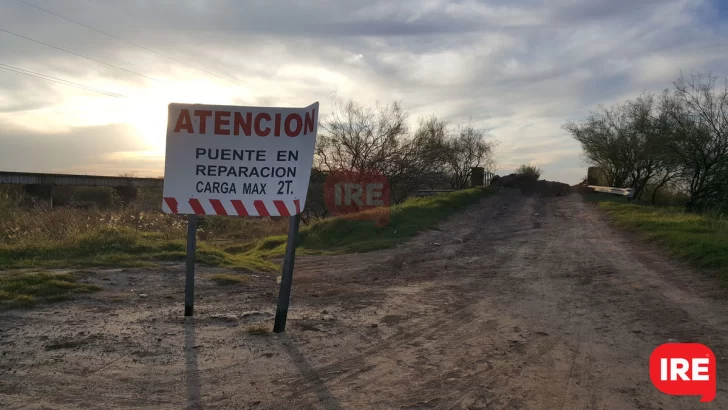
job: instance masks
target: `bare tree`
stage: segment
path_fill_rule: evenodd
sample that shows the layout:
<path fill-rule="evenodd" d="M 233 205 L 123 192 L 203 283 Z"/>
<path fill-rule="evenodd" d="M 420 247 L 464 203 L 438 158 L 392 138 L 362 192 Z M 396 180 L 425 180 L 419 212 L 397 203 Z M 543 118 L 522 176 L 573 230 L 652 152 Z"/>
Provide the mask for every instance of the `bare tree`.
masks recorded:
<path fill-rule="evenodd" d="M 415 190 L 428 187 L 433 181 L 442 178 L 444 158 L 447 146 L 448 133 L 447 122 L 432 116 L 428 118 L 420 119 L 418 128 L 412 136 L 401 140 L 398 151 L 386 172 L 388 178 L 393 188 L 392 191 L 393 199 L 398 202 L 404 199 Z"/>
<path fill-rule="evenodd" d="M 378 105 L 373 108 L 366 108 L 351 100 L 344 102 L 336 100 L 334 108 L 331 114 L 320 121 L 321 134 L 318 139 L 316 149 L 316 163 L 318 168 L 325 171 L 341 170 L 350 171 L 361 171 L 366 170 L 383 171 L 390 166 L 391 161 L 396 155 L 402 139 L 408 135 L 407 114 L 398 102 L 385 106 Z"/>
<path fill-rule="evenodd" d="M 456 130 L 454 136 L 450 138 L 445 148 L 445 160 L 446 172 L 449 176 L 450 186 L 454 189 L 463 189 L 469 186 L 473 167 L 483 167 L 489 172 L 493 172 L 495 167 L 495 163 L 493 152 L 497 141 L 488 141 L 485 139 L 486 131 L 481 129 L 477 129 L 471 125 L 459 126 Z"/>
<path fill-rule="evenodd" d="M 655 118 L 656 106 L 654 95 L 645 93 L 634 101 L 629 101 L 623 106 L 628 120 L 628 130 L 625 134 L 625 145 L 631 149 L 625 149 L 623 158 L 630 173 L 626 185 L 635 189 L 635 197 L 640 198 L 648 185 L 660 174 L 668 178 L 670 174 L 666 167 L 668 164 L 665 159 L 663 145 L 662 130 Z"/>
<path fill-rule="evenodd" d="M 489 171 L 494 168 L 493 151 L 496 141 L 486 141 L 485 132 L 470 125 L 458 127 L 453 133 L 447 122 L 434 116 L 420 119 L 417 128 L 412 134 L 408 127 L 408 116 L 399 103 L 395 102 L 390 105 L 377 105 L 369 109 L 351 100 L 344 102 L 336 100 L 332 114 L 320 120 L 320 136 L 316 146 L 315 165 L 321 172 L 345 171 L 359 176 L 374 173 L 386 176 L 391 188 L 391 200 L 396 203 L 406 199 L 413 191 L 439 184 L 443 180 L 457 190 L 468 186 L 473 167 L 485 166 Z"/>
<path fill-rule="evenodd" d="M 721 88 L 717 84 L 717 77 L 695 74 L 688 77 L 682 76 L 674 82 L 674 90 L 666 90 L 659 96 L 644 94 L 635 100 L 607 108 L 601 107 L 582 123 L 566 123 L 563 128 L 569 132 L 581 143 L 584 154 L 588 161 L 604 170 L 612 186 L 634 187 L 638 198 L 650 190 L 653 203 L 659 191 L 667 185 L 672 189 L 682 187 L 688 197 L 686 205 L 688 210 L 728 209 L 728 81 Z"/>
<path fill-rule="evenodd" d="M 624 158 L 629 155 L 626 151 L 630 149 L 624 137 L 629 127 L 623 107 L 619 106 L 608 108 L 601 106 L 595 112 L 591 113 L 587 119 L 581 123 L 569 122 L 562 127 L 571 134 L 574 138 L 581 143 L 584 155 L 589 163 L 599 167 L 603 170 L 610 186 L 625 186 L 629 177 L 630 173 Z"/>
<path fill-rule="evenodd" d="M 584 154 L 589 162 L 605 171 L 610 186 L 635 188 L 635 197 L 641 197 L 647 186 L 660 176 L 664 182 L 660 187 L 674 177 L 674 170 L 668 157 L 664 155 L 664 128 L 655 117 L 657 106 L 654 95 L 644 94 L 635 100 L 607 108 L 601 107 L 582 123 L 568 123 L 562 127 L 573 135 L 582 145 Z"/>
<path fill-rule="evenodd" d="M 725 209 L 728 204 L 728 187 L 727 183 L 728 173 L 728 82 L 720 88 L 716 87 L 716 77 L 695 74 L 686 79 L 683 75 L 674 83 L 675 89 L 672 93 L 667 92 L 662 95 L 661 106 L 663 116 L 664 128 L 670 131 L 670 138 L 665 139 L 665 146 L 677 160 L 681 169 L 681 176 L 689 193 L 688 210 L 704 210 L 710 207 L 721 207 Z"/>
<path fill-rule="evenodd" d="M 442 169 L 444 151 L 447 135 L 447 123 L 434 117 L 423 119 L 414 134 L 409 133 L 408 124 L 408 116 L 399 103 L 395 102 L 386 106 L 378 105 L 372 108 L 366 108 L 351 100 L 345 102 L 337 101 L 332 114 L 319 122 L 322 131 L 316 149 L 316 165 L 323 172 L 344 171 L 360 175 L 375 173 L 385 175 L 391 188 L 392 200 L 398 202 L 404 199 L 413 191 L 423 187 L 428 177 Z"/>

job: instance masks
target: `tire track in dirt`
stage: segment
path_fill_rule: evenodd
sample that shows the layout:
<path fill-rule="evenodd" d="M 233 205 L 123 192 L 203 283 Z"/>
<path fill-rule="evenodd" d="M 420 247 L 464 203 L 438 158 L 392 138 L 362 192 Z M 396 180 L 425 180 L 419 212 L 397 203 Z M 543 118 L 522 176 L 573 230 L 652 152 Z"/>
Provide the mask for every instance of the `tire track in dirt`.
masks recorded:
<path fill-rule="evenodd" d="M 365 363 L 364 359 L 385 353 L 389 356 L 396 357 L 392 352 L 404 345 L 409 345 L 428 340 L 435 336 L 445 334 L 460 334 L 463 328 L 479 329 L 477 325 L 483 321 L 473 322 L 469 320 L 480 307 L 475 302 L 477 292 L 470 296 L 458 293 L 459 307 L 454 311 L 445 315 L 438 315 L 437 319 L 423 324 L 412 330 L 406 330 L 401 326 L 397 333 L 372 347 L 356 355 L 325 365 L 318 369 L 322 376 L 326 380 L 329 387 L 335 386 L 341 382 L 349 380 L 365 373 L 373 367 Z M 442 256 L 437 253 L 428 255 L 423 257 L 420 247 L 414 247 L 393 257 L 394 265 L 398 266 L 404 263 L 411 269 L 419 269 L 429 263 L 438 262 Z M 478 237 L 483 232 L 473 228 L 473 223 L 467 223 L 471 231 L 461 236 L 464 244 L 459 247 L 459 252 L 472 252 Z M 490 262 L 497 267 L 513 257 L 510 253 L 498 253 L 497 258 Z M 481 210 L 475 226 L 480 225 L 486 219 L 491 219 L 489 214 L 483 215 Z M 427 298 L 420 298 L 407 304 L 415 307 L 423 303 L 427 303 Z M 311 390 L 310 386 L 293 392 L 291 396 L 296 396 Z M 469 280 L 468 285 L 482 282 L 482 276 Z M 470 219 L 471 215 L 464 215 L 459 218 Z M 498 201 L 499 206 L 510 201 Z M 360 384 L 359 389 L 367 386 Z M 296 379 L 293 384 L 301 381 Z M 474 334 L 471 338 L 476 339 Z M 455 288 L 462 291 L 460 287 Z M 479 210 L 469 212 L 474 213 Z"/>
<path fill-rule="evenodd" d="M 538 295 L 545 295 L 552 290 L 547 287 L 544 272 L 548 270 L 548 256 L 553 254 L 562 244 L 555 240 L 546 241 L 539 238 L 539 233 L 545 224 L 544 216 L 551 212 L 543 201 L 530 199 L 526 201 L 532 205 L 529 214 L 531 216 L 532 234 L 528 236 L 528 247 L 522 247 L 515 251 L 512 259 L 513 267 L 503 267 L 506 272 L 514 272 L 504 277 L 506 283 L 515 278 L 532 280 L 529 288 L 536 290 Z M 504 404 L 508 407 L 520 405 L 519 397 L 528 397 L 527 392 L 519 392 L 518 388 L 508 387 L 512 384 L 517 385 L 527 371 L 528 363 L 536 361 L 540 358 L 551 355 L 558 342 L 553 338 L 540 336 L 545 332 L 531 332 L 529 339 L 524 343 L 523 352 L 515 361 L 510 357 L 503 361 L 498 361 L 493 373 L 506 376 L 495 385 L 491 385 L 490 389 L 502 388 L 511 389 L 510 393 L 506 395 Z M 462 402 L 476 400 L 478 394 L 474 394 L 477 388 L 470 391 L 458 399 L 453 407 Z M 529 309 L 520 298 L 514 298 L 512 309 L 517 311 Z M 545 312 L 548 310 L 544 300 L 536 297 L 534 302 L 537 311 Z M 554 402 L 548 403 L 541 402 L 542 408 L 557 408 L 561 407 Z M 545 314 L 544 322 L 537 326 L 544 329 L 553 313 Z M 572 357 L 571 363 L 572 368 L 579 352 L 578 348 Z M 571 378 L 571 371 L 567 384 Z"/>
<path fill-rule="evenodd" d="M 438 338 L 438 343 L 428 343 L 429 350 L 445 347 L 456 347 L 472 340 L 479 340 L 483 338 L 482 328 L 497 315 L 497 310 L 492 302 L 476 302 L 483 295 L 479 288 L 484 285 L 496 288 L 500 286 L 513 287 L 512 279 L 490 275 L 483 277 L 478 270 L 492 270 L 511 264 L 517 265 L 511 269 L 518 270 L 525 253 L 530 253 L 532 258 L 540 259 L 539 254 L 549 250 L 543 249 L 538 253 L 529 252 L 530 248 L 527 241 L 518 241 L 515 249 L 510 247 L 498 252 L 496 258 L 489 260 L 486 266 L 462 266 L 470 271 L 467 275 L 463 272 L 457 273 L 466 276 L 475 276 L 462 288 L 469 288 L 472 295 L 465 299 L 464 293 L 459 295 L 462 301 L 473 304 L 460 309 L 451 315 L 430 323 L 430 331 L 405 332 L 392 339 L 380 344 L 356 357 L 359 366 L 350 369 L 341 376 L 338 372 L 352 363 L 339 361 L 322 368 L 323 372 L 334 370 L 337 374 L 328 380 L 328 386 L 334 390 L 341 381 L 349 381 L 356 376 L 362 375 L 373 369 L 363 358 L 381 354 L 392 360 L 398 357 L 407 357 L 407 352 L 400 352 L 400 348 L 396 343 L 408 339 L 416 342 L 422 339 L 426 340 L 438 335 L 453 335 L 444 339 Z M 492 364 L 480 372 L 467 374 L 468 383 L 457 385 L 457 391 L 466 392 L 459 397 L 444 395 L 440 400 L 443 409 L 449 407 L 451 403 L 466 400 L 469 393 L 492 380 Z M 517 210 L 510 209 L 507 217 L 502 220 L 505 230 L 523 231 L 517 228 L 525 222 L 532 223 L 532 202 L 519 203 Z M 552 348 L 552 343 L 546 341 L 531 353 L 525 356 L 526 360 L 532 357 L 541 356 Z M 377 374 L 356 385 L 357 389 L 365 389 L 378 380 Z M 461 255 L 482 250 L 479 246 L 463 249 Z M 481 244 L 493 242 L 486 239 L 479 242 L 480 237 L 467 243 Z M 494 312 L 487 316 L 477 315 L 477 312 Z M 479 236 L 487 236 L 491 233 L 480 230 Z M 427 257 L 431 262 L 437 258 Z M 504 222 L 512 219 L 512 223 Z M 495 282 L 503 282 L 499 286 Z M 415 265 L 412 269 L 420 267 Z"/>

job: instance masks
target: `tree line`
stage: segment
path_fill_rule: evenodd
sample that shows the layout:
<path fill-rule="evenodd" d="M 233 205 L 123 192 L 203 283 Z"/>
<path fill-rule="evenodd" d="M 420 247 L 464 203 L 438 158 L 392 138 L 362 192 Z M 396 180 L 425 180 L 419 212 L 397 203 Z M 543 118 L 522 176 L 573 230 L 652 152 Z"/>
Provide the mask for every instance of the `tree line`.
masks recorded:
<path fill-rule="evenodd" d="M 315 216 L 327 216 L 324 206 L 316 206 L 319 197 L 323 198 L 323 182 L 327 174 L 333 171 L 344 171 L 356 173 L 374 173 L 386 176 L 391 188 L 391 203 L 401 202 L 415 191 L 422 189 L 462 189 L 469 186 L 473 167 L 483 167 L 488 172 L 495 172 L 494 150 L 498 141 L 487 138 L 487 130 L 478 128 L 471 124 L 454 125 L 433 115 L 419 119 L 415 128 L 411 126 L 408 113 L 399 102 L 366 106 L 351 100 L 334 99 L 331 113 L 322 117 L 320 121 L 308 202 L 314 201 L 310 209 Z"/>
<path fill-rule="evenodd" d="M 728 211 L 728 78 L 719 83 L 717 76 L 694 74 L 687 77 L 682 75 L 673 83 L 673 87 L 657 94 L 646 92 L 637 98 L 609 106 L 601 106 L 582 121 L 565 123 L 562 127 L 580 142 L 586 160 L 592 165 L 600 168 L 605 183 L 613 187 L 634 188 L 636 199 L 650 199 L 654 204 L 658 195 L 668 194 L 682 199 L 688 211 Z"/>

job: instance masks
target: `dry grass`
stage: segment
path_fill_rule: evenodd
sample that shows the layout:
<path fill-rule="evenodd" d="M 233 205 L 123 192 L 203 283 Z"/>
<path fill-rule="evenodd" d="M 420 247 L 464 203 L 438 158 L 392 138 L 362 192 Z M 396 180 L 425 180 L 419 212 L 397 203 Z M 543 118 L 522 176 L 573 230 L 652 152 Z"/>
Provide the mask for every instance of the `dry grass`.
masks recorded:
<path fill-rule="evenodd" d="M 18 245 L 36 243 L 40 241 L 64 241 L 87 233 L 109 228 L 125 228 L 141 233 L 156 233 L 168 240 L 186 238 L 186 221 L 184 216 L 164 214 L 160 211 L 145 210 L 139 207 L 129 207 L 105 210 L 93 209 L 79 209 L 68 207 L 50 209 L 43 207 L 27 209 L 18 207 L 11 209 L 0 209 L 0 243 L 5 244 Z M 227 217 L 206 216 L 199 219 L 198 236 L 200 240 L 218 243 L 249 241 L 273 235 L 286 233 L 287 221 L 260 218 L 250 219 Z"/>
<path fill-rule="evenodd" d="M 160 261 L 185 261 L 186 222 L 183 216 L 162 214 L 161 209 L 161 196 L 148 196 L 130 206 L 101 209 L 94 207 L 87 209 L 64 207 L 50 209 L 41 207 L 25 208 L 18 199 L 0 191 L 0 269 L 22 268 L 99 267 L 135 267 L 156 265 Z M 471 189 L 427 198 L 415 198 L 387 209 L 370 210 L 360 214 L 316 221 L 300 229 L 299 246 L 300 253 L 331 253 L 364 252 L 396 246 L 454 213 L 492 193 L 489 189 Z M 271 260 L 283 254 L 286 242 L 287 218 L 243 218 L 206 216 L 199 218 L 197 260 L 203 264 L 241 269 L 253 272 L 268 272 L 278 270 L 279 266 Z M 221 284 L 240 283 L 245 280 L 237 277 L 216 280 Z"/>
<path fill-rule="evenodd" d="M 217 274 L 210 275 L 210 279 L 217 283 L 219 285 L 239 285 L 250 281 L 250 277 L 248 275 L 240 274 L 234 274 L 221 273 Z"/>
<path fill-rule="evenodd" d="M 184 216 L 170 215 L 161 212 L 161 196 L 143 197 L 131 206 L 102 209 L 94 206 L 88 208 L 66 207 L 27 206 L 26 200 L 9 191 L 0 189 L 0 269 L 35 267 L 93 267 L 108 266 L 123 267 L 152 265 L 160 260 L 185 260 L 186 221 Z M 263 218 L 238 218 L 205 216 L 199 219 L 197 256 L 199 262 L 216 266 L 238 267 L 254 271 L 268 271 L 278 268 L 275 264 L 256 255 L 240 251 L 226 252 L 227 247 L 238 251 L 240 243 L 250 243 L 270 235 L 279 235 L 286 232 L 286 221 Z"/>
<path fill-rule="evenodd" d="M 37 206 L 30 208 L 19 206 L 9 206 L 7 198 L 4 204 L 0 202 L 0 244 L 13 245 L 26 245 L 49 241 L 66 241 L 82 235 L 101 230 L 123 228 L 142 233 L 147 232 L 159 233 L 166 239 L 183 239 L 185 234 L 186 223 L 183 217 L 147 210 L 141 207 L 130 207 L 102 210 L 97 208 L 81 209 L 70 207 L 58 207 L 51 209 L 44 206 Z"/>

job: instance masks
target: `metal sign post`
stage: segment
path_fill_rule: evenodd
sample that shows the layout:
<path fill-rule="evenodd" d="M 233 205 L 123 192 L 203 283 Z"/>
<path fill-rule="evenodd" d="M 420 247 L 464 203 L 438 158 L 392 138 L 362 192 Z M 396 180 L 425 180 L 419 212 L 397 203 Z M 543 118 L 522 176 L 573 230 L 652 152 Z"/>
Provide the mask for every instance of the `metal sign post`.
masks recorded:
<path fill-rule="evenodd" d="M 192 316 L 194 307 L 194 290 L 196 251 L 197 214 L 189 214 L 188 219 L 187 247 L 186 270 L 185 295 L 185 303 L 184 316 Z"/>
<path fill-rule="evenodd" d="M 290 299 L 295 258 L 295 251 L 300 222 L 301 216 L 298 214 L 289 217 L 289 229 L 286 247 L 286 252 L 284 258 L 280 288 L 273 332 L 280 333 L 285 331 L 286 322 Z"/>

